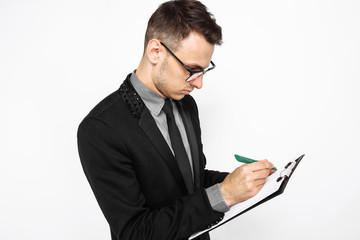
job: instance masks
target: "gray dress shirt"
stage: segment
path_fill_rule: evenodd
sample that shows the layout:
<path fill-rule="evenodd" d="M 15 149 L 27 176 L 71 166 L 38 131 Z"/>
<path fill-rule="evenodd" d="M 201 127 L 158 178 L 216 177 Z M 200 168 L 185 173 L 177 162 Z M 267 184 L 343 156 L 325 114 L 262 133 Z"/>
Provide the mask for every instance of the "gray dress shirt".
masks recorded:
<path fill-rule="evenodd" d="M 130 80 L 135 89 L 140 96 L 146 106 L 149 110 L 163 136 L 174 155 L 174 153 L 171 144 L 166 117 L 166 114 L 162 111 L 165 101 L 162 97 L 147 87 L 139 80 L 134 71 L 131 76 Z M 206 192 L 210 203 L 213 209 L 220 212 L 225 212 L 229 210 L 229 208 L 225 202 L 221 193 L 219 184 L 216 184 L 206 189 Z M 189 159 L 191 168 L 193 168 L 192 164 L 192 160 L 191 151 L 185 128 L 184 124 L 178 109 L 176 105 L 172 101 L 173 108 L 173 112 L 175 117 L 175 121 L 179 129 L 183 143 Z"/>

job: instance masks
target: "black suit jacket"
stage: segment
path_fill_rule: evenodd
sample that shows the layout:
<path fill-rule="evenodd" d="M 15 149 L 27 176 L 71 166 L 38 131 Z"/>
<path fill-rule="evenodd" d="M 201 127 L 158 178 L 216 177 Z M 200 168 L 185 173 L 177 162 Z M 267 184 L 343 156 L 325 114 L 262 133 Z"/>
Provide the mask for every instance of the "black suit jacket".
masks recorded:
<path fill-rule="evenodd" d="M 195 192 L 189 193 L 186 186 L 177 163 L 172 153 L 150 113 L 130 83 L 129 75 L 118 90 L 111 94 L 99 103 L 85 118 L 80 125 L 78 131 L 78 145 L 81 162 L 85 173 L 98 202 L 110 226 L 112 238 L 113 240 L 174 239 L 185 239 L 196 232 L 217 223 L 224 215 L 213 210 L 206 195 L 205 188 L 221 182 L 227 174 L 214 171 L 205 170 L 206 161 L 202 149 L 201 134 L 196 103 L 192 97 L 188 95 L 177 103 L 182 116 L 189 140 L 193 159 Z M 208 239 L 206 234 L 202 239 Z"/>

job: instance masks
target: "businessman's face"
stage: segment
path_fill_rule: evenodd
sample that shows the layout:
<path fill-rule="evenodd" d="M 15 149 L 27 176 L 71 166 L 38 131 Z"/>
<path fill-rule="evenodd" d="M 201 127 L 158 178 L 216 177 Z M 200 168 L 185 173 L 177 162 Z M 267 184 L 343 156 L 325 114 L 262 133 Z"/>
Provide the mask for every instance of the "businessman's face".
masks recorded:
<path fill-rule="evenodd" d="M 188 70 L 172 55 L 168 51 L 164 46 L 161 46 L 163 52 L 166 53 L 164 58 L 160 65 L 159 70 L 154 78 L 153 77 L 154 84 L 158 91 L 163 95 L 162 97 L 178 100 L 182 99 L 185 95 L 190 93 L 195 88 L 199 89 L 202 88 L 203 81 L 203 77 L 202 75 L 194 80 L 190 81 L 186 81 L 190 75 Z M 180 61 L 193 71 L 201 71 L 209 67 L 212 55 L 214 51 L 214 46 L 206 41 L 204 37 L 195 33 L 191 33 L 187 38 L 183 40 L 177 50 L 173 52 Z"/>

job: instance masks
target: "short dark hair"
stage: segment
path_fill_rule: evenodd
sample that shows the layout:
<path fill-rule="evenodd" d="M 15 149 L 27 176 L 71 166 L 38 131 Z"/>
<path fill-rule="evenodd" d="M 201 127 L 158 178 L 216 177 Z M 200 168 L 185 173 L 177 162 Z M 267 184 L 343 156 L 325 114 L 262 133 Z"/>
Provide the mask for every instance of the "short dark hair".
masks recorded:
<path fill-rule="evenodd" d="M 153 14 L 149 20 L 145 36 L 144 52 L 150 39 L 158 39 L 164 42 L 174 51 L 179 47 L 181 41 L 187 37 L 193 31 L 203 36 L 211 44 L 222 45 L 222 29 L 216 22 L 215 18 L 208 10 L 206 6 L 199 1 L 193 0 L 173 0 L 161 4 L 157 10 Z"/>

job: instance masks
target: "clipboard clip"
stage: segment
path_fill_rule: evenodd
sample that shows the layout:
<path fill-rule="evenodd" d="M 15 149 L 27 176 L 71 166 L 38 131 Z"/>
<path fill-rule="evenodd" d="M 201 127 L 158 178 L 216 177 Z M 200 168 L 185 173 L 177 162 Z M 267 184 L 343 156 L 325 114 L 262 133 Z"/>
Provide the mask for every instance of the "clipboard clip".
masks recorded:
<path fill-rule="evenodd" d="M 281 170 L 280 177 L 278 177 L 277 182 L 281 181 L 282 179 L 286 177 L 288 178 L 290 175 L 292 171 L 292 170 L 296 163 L 295 164 L 295 160 L 294 162 L 290 162 L 286 165 L 284 170 L 282 172 Z"/>
<path fill-rule="evenodd" d="M 301 160 L 304 155 L 303 155 L 294 161 L 290 162 L 286 165 L 284 170 L 280 172 L 280 177 L 278 177 L 277 182 L 281 181 L 284 177 L 285 180 L 285 178 L 289 178 L 294 169 L 297 165 L 297 163 Z"/>

